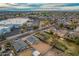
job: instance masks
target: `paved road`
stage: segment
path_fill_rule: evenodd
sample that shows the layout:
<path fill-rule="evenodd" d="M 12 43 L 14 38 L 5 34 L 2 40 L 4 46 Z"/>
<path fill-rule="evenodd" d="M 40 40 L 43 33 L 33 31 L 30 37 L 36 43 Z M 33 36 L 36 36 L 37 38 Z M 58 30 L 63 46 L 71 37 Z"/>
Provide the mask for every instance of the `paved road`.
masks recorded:
<path fill-rule="evenodd" d="M 13 35 L 20 34 L 20 29 L 12 29 L 14 30 L 10 32 L 5 34 L 7 38 L 8 37 L 13 36 Z"/>
<path fill-rule="evenodd" d="M 18 38 L 30 35 L 31 34 L 44 30 L 48 29 L 52 27 L 52 25 L 48 26 L 35 30 L 31 31 L 30 31 L 23 33 L 19 34 L 9 37 L 7 37 L 7 39 L 11 39 Z"/>
<path fill-rule="evenodd" d="M 15 39 L 16 38 L 20 38 L 31 35 L 37 32 L 41 31 L 46 30 L 52 27 L 54 25 L 49 25 L 51 26 L 47 26 L 33 31 L 30 31 L 23 33 L 12 36 L 6 38 L 8 39 L 5 40 L 0 42 L 0 44 L 6 42 L 8 40 Z"/>

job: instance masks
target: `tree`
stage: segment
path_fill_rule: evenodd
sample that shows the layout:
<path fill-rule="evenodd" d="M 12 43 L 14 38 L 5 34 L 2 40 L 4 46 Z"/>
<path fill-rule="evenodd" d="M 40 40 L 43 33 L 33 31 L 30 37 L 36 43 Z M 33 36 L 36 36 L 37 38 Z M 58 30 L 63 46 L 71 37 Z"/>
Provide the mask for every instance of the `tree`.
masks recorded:
<path fill-rule="evenodd" d="M 70 23 L 69 27 L 71 28 L 69 29 L 75 29 L 77 27 L 78 23 L 77 21 L 73 20 L 71 20 Z"/>
<path fill-rule="evenodd" d="M 1 34 L 0 37 L 1 41 L 4 40 L 6 40 L 6 35 L 5 34 Z"/>
<path fill-rule="evenodd" d="M 21 27 L 21 33 L 25 32 L 27 29 L 27 24 L 25 22 Z"/>
<path fill-rule="evenodd" d="M 59 26 L 60 28 L 64 28 L 64 24 L 62 22 Z"/>
<path fill-rule="evenodd" d="M 75 44 L 79 44 L 79 36 L 75 35 L 76 34 L 71 34 L 67 33 L 64 38 L 69 41 L 72 42 L 77 43 Z"/>
<path fill-rule="evenodd" d="M 37 26 L 33 26 L 33 28 L 34 30 L 40 28 Z"/>
<path fill-rule="evenodd" d="M 0 46 L 0 50 L 1 52 L 1 48 Z"/>
<path fill-rule="evenodd" d="M 5 44 L 6 49 L 7 48 L 11 47 L 11 44 L 8 40 Z"/>

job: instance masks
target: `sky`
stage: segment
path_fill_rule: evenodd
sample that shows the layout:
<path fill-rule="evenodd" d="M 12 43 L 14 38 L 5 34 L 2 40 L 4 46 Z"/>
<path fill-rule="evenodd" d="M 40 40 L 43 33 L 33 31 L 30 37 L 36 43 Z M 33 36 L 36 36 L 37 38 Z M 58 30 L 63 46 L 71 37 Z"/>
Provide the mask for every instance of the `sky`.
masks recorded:
<path fill-rule="evenodd" d="M 59 11 L 79 11 L 79 3 L 0 3 L 0 11 L 8 11 L 6 10 L 11 11 L 20 11 L 18 10 L 23 11 L 39 11 L 46 10 Z"/>

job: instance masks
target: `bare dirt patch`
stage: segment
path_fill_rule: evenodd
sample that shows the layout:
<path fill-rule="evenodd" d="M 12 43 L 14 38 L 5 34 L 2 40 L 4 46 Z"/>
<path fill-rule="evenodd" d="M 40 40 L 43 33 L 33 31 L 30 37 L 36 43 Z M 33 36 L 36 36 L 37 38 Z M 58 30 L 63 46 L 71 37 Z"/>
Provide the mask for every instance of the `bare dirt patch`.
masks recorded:
<path fill-rule="evenodd" d="M 47 51 L 51 49 L 51 46 L 45 43 L 40 41 L 38 44 L 33 45 L 31 46 L 42 54 L 46 53 Z"/>

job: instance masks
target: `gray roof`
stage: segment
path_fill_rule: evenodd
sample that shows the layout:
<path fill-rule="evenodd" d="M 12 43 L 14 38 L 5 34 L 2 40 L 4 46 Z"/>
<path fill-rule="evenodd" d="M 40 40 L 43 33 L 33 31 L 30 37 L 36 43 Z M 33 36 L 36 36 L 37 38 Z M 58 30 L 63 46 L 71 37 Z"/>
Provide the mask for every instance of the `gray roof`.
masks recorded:
<path fill-rule="evenodd" d="M 30 24 L 28 25 L 34 26 L 38 26 L 40 22 L 38 20 L 32 19 L 27 21 L 27 25 Z"/>
<path fill-rule="evenodd" d="M 26 39 L 28 43 L 33 44 L 34 44 L 39 41 L 35 36 L 31 36 Z"/>
<path fill-rule="evenodd" d="M 22 50 L 29 47 L 28 46 L 25 42 L 21 41 L 23 40 L 17 39 L 19 40 L 15 40 L 13 43 L 13 45 L 15 49 L 17 52 Z"/>

